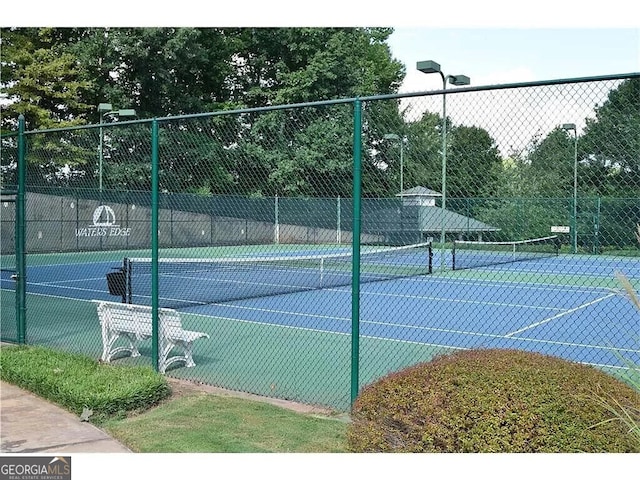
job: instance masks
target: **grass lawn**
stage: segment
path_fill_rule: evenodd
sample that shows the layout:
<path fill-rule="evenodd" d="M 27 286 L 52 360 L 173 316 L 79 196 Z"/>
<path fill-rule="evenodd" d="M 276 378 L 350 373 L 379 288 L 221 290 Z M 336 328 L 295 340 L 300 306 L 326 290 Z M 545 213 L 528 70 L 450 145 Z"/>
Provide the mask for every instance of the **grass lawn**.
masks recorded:
<path fill-rule="evenodd" d="M 100 425 L 104 430 L 136 452 L 157 453 L 183 452 L 196 453 L 285 453 L 289 452 L 308 453 L 333 453 L 346 452 L 346 432 L 347 424 L 344 417 L 296 411 L 261 401 L 200 391 L 195 385 L 191 388 L 183 382 L 179 383 L 171 381 L 173 395 L 158 406 L 141 414 L 132 415 L 123 419 L 111 419 Z"/>

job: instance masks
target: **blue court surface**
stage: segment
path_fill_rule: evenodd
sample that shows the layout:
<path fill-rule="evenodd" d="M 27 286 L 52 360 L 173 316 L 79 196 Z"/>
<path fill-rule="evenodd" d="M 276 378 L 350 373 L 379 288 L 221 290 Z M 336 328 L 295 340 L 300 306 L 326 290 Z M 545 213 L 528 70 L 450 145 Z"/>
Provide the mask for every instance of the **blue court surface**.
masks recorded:
<path fill-rule="evenodd" d="M 459 271 L 438 270 L 440 252 L 435 251 L 434 261 L 435 273 L 361 284 L 360 292 L 360 333 L 363 338 L 391 340 L 397 344 L 424 345 L 449 348 L 516 348 L 540 352 L 598 366 L 616 368 L 624 367 L 627 360 L 640 364 L 640 314 L 630 302 L 614 274 L 621 271 L 637 289 L 640 278 L 640 258 L 568 255 Z M 212 327 L 221 320 L 254 323 L 280 330 L 284 327 L 314 332 L 350 334 L 352 326 L 352 289 L 347 285 L 226 302 L 179 306 L 179 310 L 211 321 Z M 120 300 L 107 292 L 106 274 L 123 266 L 121 260 L 98 262 L 56 263 L 28 266 L 27 294 L 52 298 Z M 276 270 L 270 278 L 253 279 L 250 274 L 229 287 L 236 290 L 242 282 L 278 284 L 289 280 L 290 271 Z M 15 288 L 9 272 L 2 271 L 1 287 L 6 290 Z M 159 291 L 163 294 L 163 278 L 161 274 Z M 204 284 L 207 280 L 202 277 L 196 280 Z"/>

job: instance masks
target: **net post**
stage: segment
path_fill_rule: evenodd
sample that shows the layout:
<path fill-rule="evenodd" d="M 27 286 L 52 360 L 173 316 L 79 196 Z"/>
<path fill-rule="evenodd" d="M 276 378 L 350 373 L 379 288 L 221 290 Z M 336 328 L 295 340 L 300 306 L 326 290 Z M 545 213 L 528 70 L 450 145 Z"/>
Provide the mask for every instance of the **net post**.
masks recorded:
<path fill-rule="evenodd" d="M 455 271 L 456 269 L 456 245 L 457 241 L 455 239 L 452 244 L 452 270 Z"/>
<path fill-rule="evenodd" d="M 123 303 L 127 303 L 129 304 L 133 303 L 132 292 L 132 273 L 131 262 L 129 258 L 125 257 L 123 260 L 123 269 L 125 280 L 125 296 L 123 299 Z"/>

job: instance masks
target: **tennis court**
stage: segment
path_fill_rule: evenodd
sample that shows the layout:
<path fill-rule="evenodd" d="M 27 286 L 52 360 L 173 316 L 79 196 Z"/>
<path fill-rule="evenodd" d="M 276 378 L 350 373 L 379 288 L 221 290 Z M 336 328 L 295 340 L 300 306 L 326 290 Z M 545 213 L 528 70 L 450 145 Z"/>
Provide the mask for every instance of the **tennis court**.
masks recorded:
<path fill-rule="evenodd" d="M 442 251 L 417 251 L 394 250 L 393 260 L 385 259 L 385 265 L 394 265 L 392 275 L 367 277 L 367 271 L 380 275 L 379 267 L 372 268 L 363 252 L 360 310 L 361 383 L 366 383 L 386 373 L 454 349 L 487 347 L 516 348 L 551 354 L 615 371 L 624 366 L 624 359 L 640 362 L 637 340 L 640 318 L 614 278 L 617 270 L 633 280 L 640 279 L 640 260 L 631 258 L 601 257 L 595 263 L 592 256 L 560 255 L 468 269 L 429 272 L 428 258 L 439 266 Z M 235 249 L 235 256 L 240 259 L 241 275 L 227 264 L 216 271 L 177 274 L 190 290 L 230 271 L 229 302 L 216 292 L 216 301 L 207 301 L 199 295 L 195 301 L 171 305 L 181 311 L 186 327 L 209 333 L 211 340 L 199 343 L 195 349 L 196 368 L 177 368 L 169 374 L 270 395 L 277 389 L 278 396 L 316 403 L 319 394 L 325 403 L 340 408 L 348 407 L 348 396 L 352 299 L 349 268 L 342 264 L 339 281 L 287 290 L 285 283 L 293 280 L 290 267 L 257 268 L 255 262 L 247 263 L 253 249 Z M 71 344 L 84 353 L 98 357 L 101 350 L 100 326 L 91 299 L 119 300 L 107 292 L 106 273 L 122 270 L 123 257 L 131 252 L 100 253 L 101 261 L 95 261 L 98 254 L 33 255 L 29 262 L 27 284 L 29 310 L 47 309 L 48 315 L 29 315 L 27 341 L 59 346 Z M 303 259 L 296 274 L 308 279 L 316 267 L 308 263 L 319 251 L 326 256 L 328 247 L 314 251 L 308 247 L 293 247 L 283 256 L 283 246 L 259 246 L 258 264 L 267 259 Z M 175 280 L 175 274 L 160 270 L 160 303 L 167 288 L 175 293 L 175 285 L 163 281 L 163 275 Z M 12 294 L 13 284 L 8 271 L 2 271 L 3 298 Z M 140 359 L 121 359 L 125 362 L 149 362 L 150 344 Z M 345 247 L 333 248 L 331 255 L 345 256 Z M 215 253 L 226 260 L 233 248 Z M 444 251 L 446 265 L 451 266 L 451 251 Z M 243 283 L 253 287 L 245 292 Z"/>

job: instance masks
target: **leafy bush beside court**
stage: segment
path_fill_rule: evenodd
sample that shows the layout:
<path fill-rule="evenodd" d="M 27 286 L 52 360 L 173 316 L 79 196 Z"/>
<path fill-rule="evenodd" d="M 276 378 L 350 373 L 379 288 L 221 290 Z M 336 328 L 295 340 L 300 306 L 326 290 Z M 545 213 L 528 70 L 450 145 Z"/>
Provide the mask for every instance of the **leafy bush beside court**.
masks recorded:
<path fill-rule="evenodd" d="M 347 432 L 349 451 L 357 452 L 638 452 L 638 442 L 624 423 L 615 418 L 594 393 L 605 393 L 621 405 L 637 409 L 640 405 L 640 394 L 630 386 L 595 368 L 550 356 L 515 350 L 464 350 L 388 375 L 363 389 L 352 408 L 352 422 Z"/>
<path fill-rule="evenodd" d="M 113 416 L 123 416 L 126 412 L 146 410 L 170 395 L 170 388 L 165 378 L 148 367 L 122 367 L 99 363 L 85 356 L 58 351 L 42 347 L 4 346 L 0 349 L 0 379 L 11 383 L 30 391 L 96 423 Z"/>

